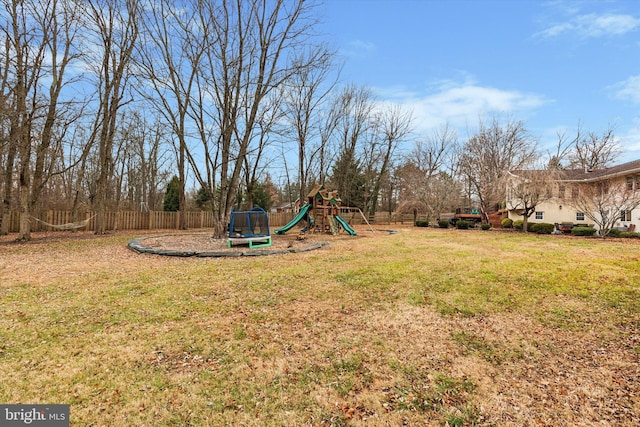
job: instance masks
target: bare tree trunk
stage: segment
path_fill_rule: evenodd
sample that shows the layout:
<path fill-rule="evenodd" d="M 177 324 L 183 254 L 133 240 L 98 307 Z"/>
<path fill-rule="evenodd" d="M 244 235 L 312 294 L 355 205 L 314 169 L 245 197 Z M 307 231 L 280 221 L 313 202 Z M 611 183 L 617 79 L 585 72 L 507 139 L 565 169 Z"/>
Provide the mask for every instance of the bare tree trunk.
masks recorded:
<path fill-rule="evenodd" d="M 372 161 L 367 162 L 364 158 L 372 151 L 373 143 L 371 137 L 374 102 L 371 90 L 365 87 L 352 86 L 343 89 L 337 102 L 336 129 L 340 136 L 338 158 L 333 166 L 333 173 L 331 179 L 332 184 L 337 188 L 343 201 L 350 206 L 357 206 L 365 209 L 364 178 L 363 167 L 371 166 Z"/>
<path fill-rule="evenodd" d="M 17 146 L 13 141 L 9 140 L 8 144 L 7 159 L 5 166 L 6 167 L 3 179 L 4 191 L 2 197 L 2 203 L 1 212 L 2 216 L 0 226 L 0 235 L 7 235 L 9 231 L 9 224 L 11 204 L 11 200 L 13 192 L 13 188 L 14 166 Z"/>
<path fill-rule="evenodd" d="M 380 133 L 385 144 L 383 147 L 382 162 L 378 168 L 373 188 L 371 192 L 371 201 L 368 213 L 370 217 L 375 217 L 382 180 L 387 175 L 389 168 L 392 154 L 400 141 L 411 131 L 411 115 L 402 111 L 399 107 L 394 107 L 382 113 L 378 124 Z"/>
<path fill-rule="evenodd" d="M 53 0 L 48 11 L 39 22 L 40 26 L 47 35 L 44 41 L 50 56 L 49 76 L 51 80 L 48 90 L 48 102 L 46 108 L 45 119 L 40 133 L 41 137 L 35 151 L 35 161 L 30 199 L 30 210 L 36 213 L 39 209 L 39 204 L 42 192 L 51 177 L 53 172 L 51 167 L 45 168 L 45 162 L 52 157 L 52 146 L 59 146 L 62 142 L 56 139 L 54 132 L 56 126 L 66 127 L 76 119 L 68 105 L 61 105 L 60 100 L 61 92 L 66 83 L 65 78 L 65 73 L 69 65 L 76 59 L 80 57 L 80 53 L 73 53 L 76 33 L 78 29 L 77 21 L 79 6 L 72 2 Z M 60 134 L 65 136 L 66 132 L 62 130 Z M 64 124 L 60 124 L 62 118 L 64 118 Z"/>
<path fill-rule="evenodd" d="M 100 80 L 99 85 L 100 104 L 98 110 L 96 124 L 99 129 L 97 133 L 99 173 L 96 183 L 95 207 L 96 213 L 96 234 L 102 234 L 106 232 L 106 213 L 109 181 L 113 170 L 113 151 L 116 127 L 118 120 L 118 112 L 125 102 L 123 100 L 127 86 L 129 76 L 128 69 L 138 34 L 139 5 L 137 1 L 108 1 L 94 0 L 89 2 L 89 7 L 91 11 L 89 18 L 96 29 L 98 37 L 101 43 L 100 47 L 102 54 L 99 71 Z"/>
<path fill-rule="evenodd" d="M 210 68 L 208 77 L 212 84 L 212 98 L 216 100 L 216 106 L 218 111 L 217 124 L 220 130 L 219 139 L 219 169 L 220 183 L 215 215 L 216 221 L 214 237 L 223 237 L 237 193 L 243 162 L 248 153 L 262 106 L 274 89 L 289 81 L 296 70 L 305 67 L 313 67 L 312 63 L 289 63 L 286 56 L 303 47 L 309 34 L 311 22 L 308 18 L 309 6 L 303 1 L 286 2 L 279 0 L 270 3 L 254 0 L 244 2 L 220 1 L 220 7 L 212 9 L 213 25 L 215 43 L 207 56 Z"/>
<path fill-rule="evenodd" d="M 26 27 L 26 16 L 29 12 L 24 4 L 19 5 L 14 2 L 10 11 L 13 53 L 15 54 L 15 111 L 11 127 L 11 139 L 16 142 L 19 162 L 18 169 L 20 226 L 18 240 L 30 240 L 31 234 L 29 204 L 32 143 L 31 138 L 32 119 L 35 114 L 34 108 L 36 101 L 37 82 L 43 58 L 43 48 L 41 44 L 32 54 L 28 48 L 30 29 Z M 30 93 L 32 101 L 27 99 Z"/>
<path fill-rule="evenodd" d="M 11 69 L 14 100 L 14 111 L 11 122 L 11 139 L 17 146 L 15 150 L 17 164 L 19 195 L 20 229 L 18 239 L 29 240 L 31 236 L 30 216 L 38 209 L 42 192 L 52 174 L 53 159 L 57 154 L 52 153 L 52 146 L 58 149 L 61 142 L 54 137 L 54 130 L 59 123 L 62 114 L 70 121 L 69 108 L 62 112 L 59 102 L 60 93 L 65 83 L 65 69 L 78 55 L 72 54 L 75 34 L 78 28 L 75 12 L 80 4 L 63 0 L 52 0 L 48 2 L 28 1 L 14 1 L 7 5 L 7 34 L 11 35 L 7 48 L 8 57 L 14 58 L 6 63 Z M 48 91 L 43 94 L 38 91 L 46 85 L 45 79 L 49 82 Z M 15 152 L 11 152 L 12 160 Z"/>
<path fill-rule="evenodd" d="M 4 169 L 1 179 L 2 199 L 0 205 L 0 235 L 6 235 L 9 231 L 9 224 L 11 204 L 11 199 L 13 194 L 14 170 L 17 148 L 16 141 L 11 138 L 11 131 L 15 115 L 14 97 L 12 93 L 9 70 L 10 68 L 11 47 L 10 43 L 4 43 L 4 57 L 1 68 L 2 74 L 0 78 L 0 128 L 2 132 L 0 143 L 0 159 L 4 151 L 5 160 Z"/>
<path fill-rule="evenodd" d="M 149 101 L 171 127 L 176 139 L 176 152 L 179 184 L 179 229 L 185 229 L 186 195 L 186 169 L 189 156 L 187 145 L 189 118 L 198 121 L 203 113 L 192 107 L 193 99 L 201 95 L 193 92 L 199 75 L 203 74 L 201 62 L 206 48 L 211 42 L 209 35 L 209 22 L 205 15 L 211 5 L 209 1 L 191 0 L 178 4 L 171 0 L 158 0 L 143 9 L 144 40 L 139 47 L 136 58 L 144 80 L 138 89 Z M 209 180 L 196 172 L 196 178 L 205 183 Z M 199 28 L 201 32 L 194 38 L 193 28 Z M 209 156 L 206 148 L 204 156 Z"/>
<path fill-rule="evenodd" d="M 283 104 L 284 117 L 291 128 L 292 137 L 297 144 L 299 196 L 300 200 L 304 200 L 310 185 L 311 170 L 315 167 L 319 179 L 322 173 L 319 156 L 324 152 L 327 139 L 322 137 L 322 114 L 320 110 L 325 104 L 329 95 L 336 84 L 336 80 L 328 81 L 329 74 L 333 69 L 333 59 L 334 53 L 323 46 L 308 53 L 310 60 L 305 58 L 303 53 L 295 62 L 314 62 L 314 67 L 302 67 L 293 74 L 291 82 L 284 91 Z M 310 141 L 319 141 L 313 146 L 309 146 Z"/>

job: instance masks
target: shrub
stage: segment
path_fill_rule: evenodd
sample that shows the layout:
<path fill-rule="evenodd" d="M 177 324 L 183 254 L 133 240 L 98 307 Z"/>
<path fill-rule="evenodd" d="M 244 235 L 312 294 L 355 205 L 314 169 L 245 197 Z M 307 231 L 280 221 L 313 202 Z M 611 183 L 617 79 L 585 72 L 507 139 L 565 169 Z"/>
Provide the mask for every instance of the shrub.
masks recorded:
<path fill-rule="evenodd" d="M 616 229 L 611 229 L 608 234 L 608 236 L 615 237 L 622 237 L 623 233 L 623 231 Z"/>
<path fill-rule="evenodd" d="M 468 229 L 470 225 L 468 221 L 464 220 L 460 220 L 456 222 L 456 228 L 459 229 Z"/>
<path fill-rule="evenodd" d="M 595 233 L 595 228 L 591 227 L 575 227 L 571 230 L 571 234 L 575 236 L 593 236 Z"/>
<path fill-rule="evenodd" d="M 429 223 L 427 220 L 416 220 L 415 225 L 415 226 L 420 227 L 428 227 Z"/>
<path fill-rule="evenodd" d="M 638 232 L 634 232 L 624 231 L 617 229 L 611 229 L 607 235 L 607 237 L 622 238 L 627 238 L 636 239 L 640 238 L 640 233 Z"/>
<path fill-rule="evenodd" d="M 626 238 L 636 239 L 640 238 L 640 233 L 638 232 L 620 232 L 619 235 L 619 237 Z M 611 232 L 610 231 L 609 236 L 615 237 Z M 615 230 L 610 230 L 613 231 Z"/>
<path fill-rule="evenodd" d="M 514 220 L 512 224 L 514 229 L 519 230 L 523 230 L 523 225 L 524 221 L 522 220 Z"/>
<path fill-rule="evenodd" d="M 448 228 L 449 226 L 449 221 L 447 220 L 439 220 L 438 223 L 439 228 Z"/>
<path fill-rule="evenodd" d="M 529 226 L 528 227 L 529 231 L 531 231 L 537 234 L 551 234 L 555 230 L 555 226 L 554 224 L 546 223 L 534 223 Z"/>
<path fill-rule="evenodd" d="M 491 224 L 482 224 L 481 227 L 482 230 L 489 230 L 491 228 Z"/>
<path fill-rule="evenodd" d="M 501 222 L 501 226 L 504 228 L 513 228 L 513 220 L 509 218 L 504 218 Z"/>

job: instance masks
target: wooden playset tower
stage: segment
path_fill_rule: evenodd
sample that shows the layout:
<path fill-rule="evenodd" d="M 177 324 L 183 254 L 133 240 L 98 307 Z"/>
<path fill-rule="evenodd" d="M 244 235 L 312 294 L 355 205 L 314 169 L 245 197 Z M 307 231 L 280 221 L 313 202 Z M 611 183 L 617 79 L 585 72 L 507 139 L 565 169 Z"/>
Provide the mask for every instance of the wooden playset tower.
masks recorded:
<path fill-rule="evenodd" d="M 326 189 L 320 184 L 316 184 L 308 195 L 308 203 L 312 206 L 312 210 L 308 214 L 313 216 L 313 225 L 312 229 L 307 231 L 314 231 L 335 234 L 339 232 L 339 226 L 336 221 L 335 217 L 340 215 L 340 210 L 341 200 L 337 191 L 330 191 Z"/>

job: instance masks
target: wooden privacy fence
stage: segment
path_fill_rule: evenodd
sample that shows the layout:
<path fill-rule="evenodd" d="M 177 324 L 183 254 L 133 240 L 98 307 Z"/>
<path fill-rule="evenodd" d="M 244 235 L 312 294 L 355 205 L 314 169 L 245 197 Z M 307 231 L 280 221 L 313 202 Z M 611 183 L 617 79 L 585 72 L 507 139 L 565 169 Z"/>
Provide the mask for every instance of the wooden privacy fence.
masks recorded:
<path fill-rule="evenodd" d="M 143 230 L 166 229 L 179 229 L 179 212 L 150 211 L 146 212 L 131 211 L 106 212 L 106 230 Z M 54 231 L 60 228 L 48 226 L 46 223 L 58 226 L 73 223 L 73 216 L 71 211 L 42 211 L 37 219 L 31 218 L 31 231 Z M 187 229 L 205 229 L 214 227 L 214 217 L 212 212 L 195 211 L 186 213 L 185 221 Z M 408 214 L 404 215 L 386 212 L 377 212 L 374 218 L 369 218 L 370 222 L 380 224 L 413 224 L 413 215 Z M 285 212 L 283 213 L 269 213 L 269 225 L 272 230 L 283 226 L 293 219 L 295 213 Z M 90 231 L 95 230 L 96 222 L 95 212 L 86 212 L 80 216 L 79 221 L 89 220 L 87 225 L 76 229 Z M 19 229 L 19 212 L 11 211 L 8 217 L 9 225 L 8 229 L 10 233 L 17 233 Z M 365 223 L 359 213 L 342 214 L 343 218 L 352 224 L 360 224 Z M 417 219 L 424 219 L 421 214 Z"/>
<path fill-rule="evenodd" d="M 145 212 L 133 211 L 119 211 L 117 212 L 106 212 L 105 218 L 107 230 L 142 230 L 165 229 L 179 229 L 180 212 L 149 211 Z M 31 218 L 31 231 L 52 231 L 59 230 L 60 225 L 73 224 L 73 216 L 71 211 L 44 211 L 36 218 Z M 188 229 L 195 229 L 212 228 L 214 224 L 213 212 L 195 211 L 185 213 L 185 224 Z M 274 213 L 269 215 L 270 227 L 282 227 L 293 218 L 294 213 Z M 80 216 L 79 221 L 89 220 L 87 225 L 76 229 L 89 231 L 96 230 L 96 217 L 94 212 L 86 212 Z M 11 211 L 8 217 L 9 225 L 8 229 L 11 234 L 19 231 L 19 212 Z M 53 227 L 46 224 L 54 225 L 59 227 Z"/>

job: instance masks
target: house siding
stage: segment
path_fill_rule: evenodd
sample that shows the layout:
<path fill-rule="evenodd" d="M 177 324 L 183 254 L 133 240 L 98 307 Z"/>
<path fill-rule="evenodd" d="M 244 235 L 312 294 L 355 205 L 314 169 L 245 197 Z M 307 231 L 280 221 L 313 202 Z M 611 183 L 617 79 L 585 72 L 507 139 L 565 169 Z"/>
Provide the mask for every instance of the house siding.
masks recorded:
<path fill-rule="evenodd" d="M 544 220 L 535 220 L 535 213 L 529 217 L 529 222 L 588 224 L 592 224 L 598 228 L 586 214 L 584 221 L 577 220 L 575 215 L 579 212 L 571 204 L 572 193 L 583 183 L 609 180 L 615 185 L 632 183 L 632 191 L 640 192 L 640 160 L 593 172 L 577 171 L 567 171 L 565 177 L 556 181 L 552 190 L 553 197 L 537 205 L 535 211 L 544 212 Z M 640 231 L 640 207 L 631 211 L 630 220 L 626 221 L 618 219 L 613 226 L 617 228 L 633 228 Z M 510 200 L 511 192 L 510 187 L 517 178 L 517 172 L 512 174 L 511 180 L 507 185 L 507 196 L 506 205 L 508 209 L 508 217 L 513 220 L 524 219 L 516 210 L 508 208 L 517 205 L 517 200 Z"/>

